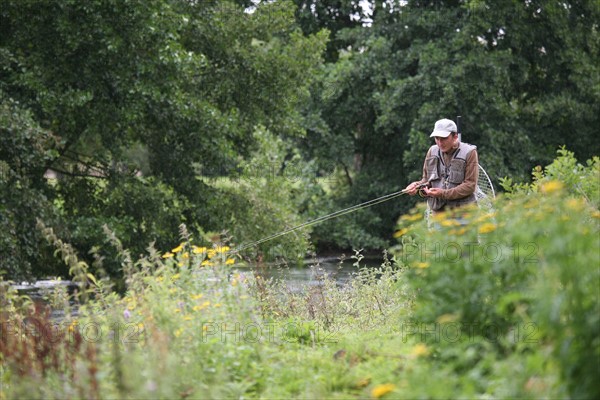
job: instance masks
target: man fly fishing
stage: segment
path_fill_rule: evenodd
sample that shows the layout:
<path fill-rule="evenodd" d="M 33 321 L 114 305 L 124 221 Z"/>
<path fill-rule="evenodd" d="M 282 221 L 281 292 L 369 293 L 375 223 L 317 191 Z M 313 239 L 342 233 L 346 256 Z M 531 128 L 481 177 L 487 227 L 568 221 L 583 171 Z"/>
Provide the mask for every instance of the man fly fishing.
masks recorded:
<path fill-rule="evenodd" d="M 435 138 L 435 144 L 430 147 L 425 158 L 422 179 L 409 184 L 404 190 L 407 194 L 412 195 L 419 193 L 427 198 L 429 208 L 435 214 L 468 204 L 477 202 L 475 194 L 478 181 L 478 157 L 476 146 L 461 142 L 456 123 L 449 119 L 441 119 L 436 122 L 434 129 L 430 136 Z"/>

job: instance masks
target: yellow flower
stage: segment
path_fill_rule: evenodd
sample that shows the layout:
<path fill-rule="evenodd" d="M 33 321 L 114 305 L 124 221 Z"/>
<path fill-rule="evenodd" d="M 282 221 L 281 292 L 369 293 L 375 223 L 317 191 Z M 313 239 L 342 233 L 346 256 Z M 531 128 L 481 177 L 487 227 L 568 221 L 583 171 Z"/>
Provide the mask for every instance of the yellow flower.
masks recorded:
<path fill-rule="evenodd" d="M 174 254 L 170 252 L 165 253 L 162 257 L 164 259 L 170 258 L 174 256 Z"/>
<path fill-rule="evenodd" d="M 193 319 L 192 316 L 188 315 L 185 315 L 184 318 L 184 320 L 188 321 Z"/>
<path fill-rule="evenodd" d="M 183 259 L 189 259 L 189 253 L 187 252 L 185 252 L 182 256 Z"/>
<path fill-rule="evenodd" d="M 197 300 L 203 297 L 203 294 L 195 294 L 197 295 L 193 295 L 191 296 L 192 300 Z"/>
<path fill-rule="evenodd" d="M 541 185 L 540 189 L 542 193 L 548 194 L 560 191 L 562 190 L 564 186 L 562 182 L 556 180 L 552 180 L 547 182 L 546 182 Z"/>
<path fill-rule="evenodd" d="M 460 223 L 457 221 L 453 219 L 446 219 L 441 221 L 441 225 L 445 227 L 460 226 Z"/>
<path fill-rule="evenodd" d="M 593 212 L 592 215 L 593 218 L 600 219 L 600 211 L 597 210 Z"/>
<path fill-rule="evenodd" d="M 158 276 L 157 278 L 156 276 L 156 281 L 161 282 L 163 281 L 164 277 L 162 276 Z"/>
<path fill-rule="evenodd" d="M 201 247 L 193 246 L 193 250 L 191 251 L 195 254 L 199 254 L 204 253 L 208 250 L 207 249 L 206 247 Z"/>
<path fill-rule="evenodd" d="M 171 250 L 173 253 L 177 253 L 182 251 L 183 249 L 183 245 L 184 245 L 183 243 L 181 244 L 175 248 Z"/>
<path fill-rule="evenodd" d="M 380 398 L 391 392 L 395 390 L 396 386 L 394 384 L 388 383 L 389 384 L 384 384 L 378 385 L 373 388 L 371 392 L 372 397 L 376 398 Z"/>
<path fill-rule="evenodd" d="M 393 236 L 394 238 L 398 238 L 404 235 L 408 232 L 408 228 L 402 228 L 394 233 Z"/>
<path fill-rule="evenodd" d="M 231 265 L 235 263 L 235 260 L 232 258 L 228 258 L 225 263 L 227 265 Z"/>
<path fill-rule="evenodd" d="M 411 352 L 411 355 L 415 357 L 425 356 L 429 355 L 430 351 L 426 345 L 422 343 L 418 343 L 418 344 L 414 346 Z"/>
<path fill-rule="evenodd" d="M 207 260 L 203 260 L 205 261 L 202 261 L 201 265 L 204 266 L 212 266 L 213 264 L 213 263 Z"/>
<path fill-rule="evenodd" d="M 68 329 L 69 332 L 73 332 L 77 327 L 78 326 L 78 322 L 77 320 L 73 320 L 69 326 Z"/>
<path fill-rule="evenodd" d="M 183 329 L 179 329 L 174 332 L 175 337 L 179 337 L 183 331 L 181 330 Z"/>
<path fill-rule="evenodd" d="M 213 249 L 209 249 L 207 252 L 207 256 L 209 259 L 213 257 L 216 253 L 217 252 Z"/>
<path fill-rule="evenodd" d="M 176 274 L 174 274 L 171 278 L 172 281 L 175 281 L 179 279 L 180 278 L 180 274 L 178 273 Z"/>
<path fill-rule="evenodd" d="M 414 264 L 415 267 L 420 269 L 424 269 L 429 267 L 431 265 L 427 262 L 418 262 Z"/>
<path fill-rule="evenodd" d="M 492 232 L 496 229 L 496 225 L 492 223 L 483 223 L 479 228 L 479 233 L 483 234 Z"/>
<path fill-rule="evenodd" d="M 218 253 L 224 253 L 230 250 L 230 247 L 228 246 L 221 246 L 223 247 L 217 247 L 216 250 Z"/>
<path fill-rule="evenodd" d="M 574 198 L 570 198 L 572 199 L 567 200 L 566 204 L 567 208 L 568 208 L 575 211 L 580 211 L 584 209 L 585 203 L 583 199 Z"/>
<path fill-rule="evenodd" d="M 447 217 L 447 213 L 445 212 L 437 212 L 439 213 L 435 213 L 432 217 L 432 220 L 435 222 L 440 222 L 444 221 Z"/>
<path fill-rule="evenodd" d="M 202 303 L 202 304 L 194 306 L 193 309 L 195 311 L 199 311 L 204 309 L 210 306 L 210 301 L 206 301 Z"/>
<path fill-rule="evenodd" d="M 419 220 L 422 218 L 422 215 L 418 213 L 414 213 L 416 214 L 406 214 L 401 216 L 401 220 L 412 222 Z"/>

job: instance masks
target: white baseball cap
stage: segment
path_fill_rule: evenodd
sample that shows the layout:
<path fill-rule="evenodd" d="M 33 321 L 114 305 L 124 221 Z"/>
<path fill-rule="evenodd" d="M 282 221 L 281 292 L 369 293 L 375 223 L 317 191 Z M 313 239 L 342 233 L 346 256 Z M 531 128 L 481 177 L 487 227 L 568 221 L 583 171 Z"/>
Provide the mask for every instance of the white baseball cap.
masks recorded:
<path fill-rule="evenodd" d="M 453 132 L 457 132 L 457 126 L 452 120 L 448 119 L 441 119 L 436 122 L 434 129 L 430 136 L 431 137 L 447 137 Z"/>

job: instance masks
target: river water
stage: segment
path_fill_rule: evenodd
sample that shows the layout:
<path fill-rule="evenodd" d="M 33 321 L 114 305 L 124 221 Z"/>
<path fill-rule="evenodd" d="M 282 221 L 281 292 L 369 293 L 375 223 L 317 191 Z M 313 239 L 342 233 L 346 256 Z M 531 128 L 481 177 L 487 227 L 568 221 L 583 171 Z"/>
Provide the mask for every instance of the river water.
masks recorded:
<path fill-rule="evenodd" d="M 331 256 L 304 260 L 303 263 L 292 265 L 280 264 L 274 263 L 254 264 L 240 270 L 245 271 L 250 270 L 259 274 L 267 279 L 272 278 L 284 282 L 289 290 L 294 292 L 301 291 L 305 288 L 321 284 L 324 276 L 328 276 L 332 280 L 341 285 L 347 283 L 358 270 L 355 259 Z M 360 262 L 360 268 L 380 267 L 383 258 L 375 256 L 366 256 Z"/>
<path fill-rule="evenodd" d="M 246 264 L 232 269 L 241 273 L 250 272 L 260 274 L 263 278 L 281 282 L 292 292 L 299 292 L 314 286 L 321 285 L 325 276 L 334 281 L 339 285 L 343 285 L 352 279 L 353 274 L 359 270 L 356 264 L 356 259 L 346 257 L 342 255 L 338 257 L 334 256 L 320 257 L 305 260 L 301 263 L 294 264 L 274 263 L 264 263 Z M 29 284 L 12 285 L 12 287 L 22 294 L 27 294 L 35 301 L 43 301 L 43 297 L 50 294 L 56 287 L 63 286 L 71 293 L 78 288 L 72 282 L 61 280 L 44 280 Z M 360 268 L 380 267 L 382 261 L 382 257 L 369 255 L 361 259 Z M 53 314 L 53 318 L 61 319 L 63 315 Z"/>

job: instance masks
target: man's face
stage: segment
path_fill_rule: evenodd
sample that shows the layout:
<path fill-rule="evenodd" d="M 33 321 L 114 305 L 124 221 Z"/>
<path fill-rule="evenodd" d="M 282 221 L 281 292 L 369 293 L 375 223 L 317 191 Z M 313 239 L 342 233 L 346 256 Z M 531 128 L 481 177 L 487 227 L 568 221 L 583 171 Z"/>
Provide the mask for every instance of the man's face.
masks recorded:
<path fill-rule="evenodd" d="M 440 148 L 442 152 L 447 152 L 451 150 L 454 146 L 457 140 L 457 135 L 453 134 L 448 135 L 450 136 L 444 138 L 442 137 L 437 137 L 436 135 L 435 139 L 436 145 Z"/>

